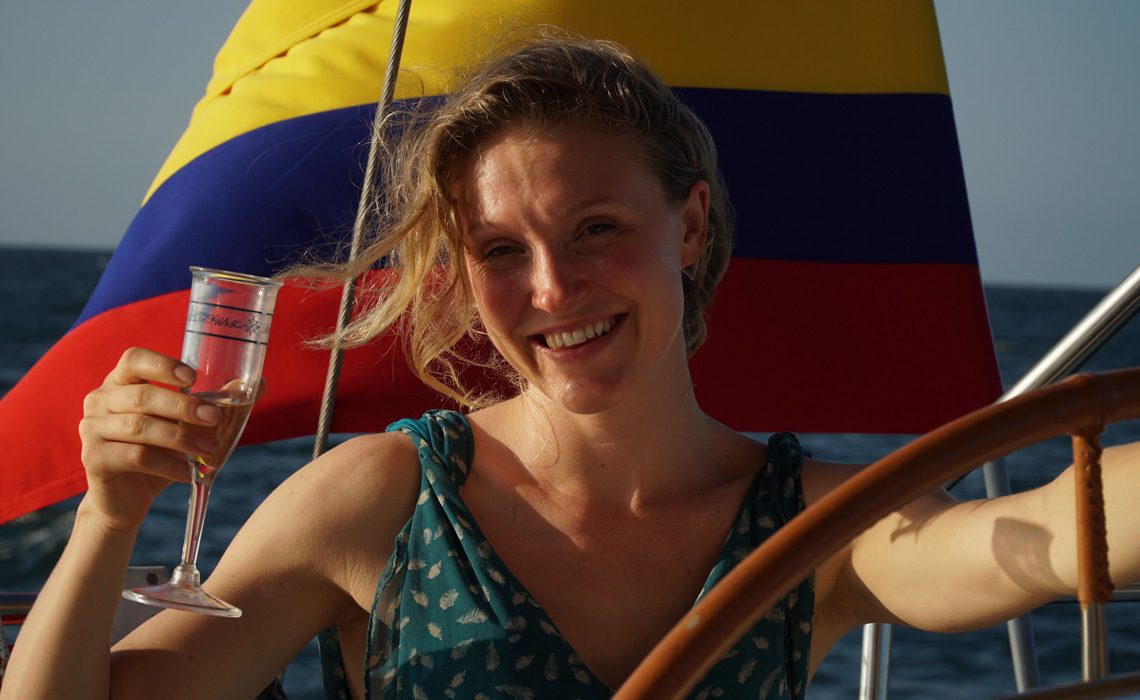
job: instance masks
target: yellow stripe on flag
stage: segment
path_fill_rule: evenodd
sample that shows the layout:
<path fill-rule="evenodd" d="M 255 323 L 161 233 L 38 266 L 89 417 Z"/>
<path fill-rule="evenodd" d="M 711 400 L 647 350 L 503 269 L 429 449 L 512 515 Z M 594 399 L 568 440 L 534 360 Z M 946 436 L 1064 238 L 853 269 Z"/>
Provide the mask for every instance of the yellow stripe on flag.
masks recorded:
<path fill-rule="evenodd" d="M 397 89 L 397 98 L 444 93 L 455 71 L 477 60 L 504 35 L 534 24 L 553 24 L 590 36 L 612 39 L 632 48 L 672 85 L 824 93 L 949 93 L 933 5 L 927 0 L 694 1 L 607 0 L 414 0 L 402 62 L 404 74 Z M 284 119 L 376 101 L 379 97 L 397 4 L 395 0 L 378 2 L 331 0 L 253 0 L 215 59 L 214 74 L 187 127 L 146 194 L 147 199 L 176 170 L 206 151 L 238 135 Z"/>

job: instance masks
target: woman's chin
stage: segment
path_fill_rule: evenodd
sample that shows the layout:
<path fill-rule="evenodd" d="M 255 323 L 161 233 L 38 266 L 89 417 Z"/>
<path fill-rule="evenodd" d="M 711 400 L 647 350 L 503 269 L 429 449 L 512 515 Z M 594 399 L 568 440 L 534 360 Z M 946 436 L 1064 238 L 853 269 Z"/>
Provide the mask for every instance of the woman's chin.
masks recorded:
<path fill-rule="evenodd" d="M 550 401 L 569 413 L 580 415 L 591 415 L 604 412 L 620 404 L 624 394 L 615 382 L 585 381 L 579 380 L 564 383 L 543 392 Z"/>

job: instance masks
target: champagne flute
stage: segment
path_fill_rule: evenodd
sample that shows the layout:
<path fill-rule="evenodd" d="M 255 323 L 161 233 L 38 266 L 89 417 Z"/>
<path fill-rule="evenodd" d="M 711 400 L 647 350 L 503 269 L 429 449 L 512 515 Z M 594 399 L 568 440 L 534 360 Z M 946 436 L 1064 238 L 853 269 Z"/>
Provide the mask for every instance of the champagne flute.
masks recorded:
<path fill-rule="evenodd" d="M 196 561 L 209 495 L 215 478 L 236 445 L 249 416 L 258 390 L 276 294 L 282 283 L 269 279 L 246 274 L 191 266 L 192 285 L 181 360 L 198 371 L 194 385 L 186 390 L 218 408 L 218 421 L 214 429 L 218 447 L 209 455 L 187 455 L 192 478 L 182 556 L 169 581 L 160 585 L 123 590 L 124 598 L 150 605 L 231 618 L 240 617 L 240 609 L 206 593 L 201 587 Z"/>

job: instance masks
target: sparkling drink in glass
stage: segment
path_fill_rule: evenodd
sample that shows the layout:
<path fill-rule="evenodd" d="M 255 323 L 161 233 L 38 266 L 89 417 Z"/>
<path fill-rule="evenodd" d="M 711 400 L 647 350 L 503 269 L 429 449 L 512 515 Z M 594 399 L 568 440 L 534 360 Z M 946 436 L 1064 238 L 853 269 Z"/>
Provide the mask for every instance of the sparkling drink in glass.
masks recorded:
<path fill-rule="evenodd" d="M 160 585 L 124 590 L 123 597 L 145 604 L 225 617 L 240 617 L 241 610 L 203 591 L 196 562 L 207 503 L 214 480 L 239 440 L 256 398 L 266 350 L 275 297 L 281 283 L 264 277 L 191 266 L 192 284 L 181 360 L 197 370 L 196 382 L 187 390 L 218 408 L 218 420 L 214 428 L 218 448 L 209 455 L 187 455 L 192 479 L 182 557 L 168 582 Z"/>

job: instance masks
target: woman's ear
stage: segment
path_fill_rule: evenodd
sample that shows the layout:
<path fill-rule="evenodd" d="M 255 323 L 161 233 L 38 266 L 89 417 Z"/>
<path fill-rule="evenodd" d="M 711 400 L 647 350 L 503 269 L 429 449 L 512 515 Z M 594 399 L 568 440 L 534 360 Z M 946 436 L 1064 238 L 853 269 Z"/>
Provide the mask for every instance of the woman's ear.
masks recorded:
<path fill-rule="evenodd" d="M 710 196 L 708 183 L 703 180 L 697 180 L 690 188 L 689 196 L 681 212 L 681 219 L 684 226 L 684 232 L 682 240 L 681 259 L 682 267 L 688 267 L 694 264 L 700 259 L 708 239 L 708 219 Z"/>

